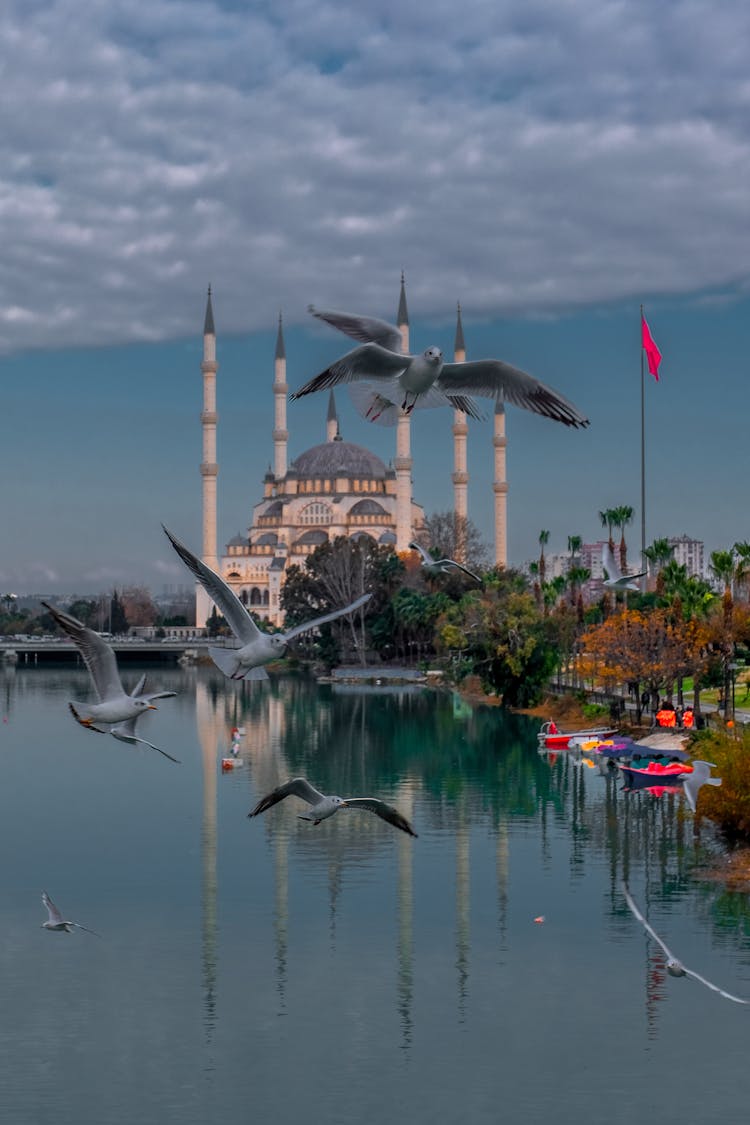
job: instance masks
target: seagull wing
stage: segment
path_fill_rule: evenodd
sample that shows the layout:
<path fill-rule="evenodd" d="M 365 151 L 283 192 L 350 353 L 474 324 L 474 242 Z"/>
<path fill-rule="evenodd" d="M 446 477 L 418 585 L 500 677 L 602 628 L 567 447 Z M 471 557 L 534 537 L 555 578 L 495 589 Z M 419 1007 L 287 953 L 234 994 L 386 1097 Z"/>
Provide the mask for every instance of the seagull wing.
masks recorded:
<path fill-rule="evenodd" d="M 573 427 L 587 427 L 589 422 L 576 407 L 556 391 L 525 372 L 499 360 L 490 359 L 444 365 L 437 381 L 438 386 L 448 394 L 459 393 L 473 394 L 505 401 Z"/>
<path fill-rule="evenodd" d="M 161 692 L 147 693 L 140 697 L 150 702 L 153 700 L 175 697 L 178 693 L 171 691 L 162 691 Z"/>
<path fill-rule="evenodd" d="M 443 559 L 437 561 L 436 565 L 448 565 L 457 568 L 476 581 L 481 585 L 482 583 L 482 579 L 463 565 L 451 559 Z"/>
<path fill-rule="evenodd" d="M 362 798 L 346 798 L 344 802 L 345 806 L 356 809 L 363 809 L 373 812 L 382 819 L 412 836 L 417 836 L 408 820 L 395 808 L 379 799 L 364 797 Z"/>
<path fill-rule="evenodd" d="M 102 938 L 100 934 L 78 923 L 72 922 L 68 922 L 67 924 L 73 927 L 81 930 L 91 934 L 100 938 Z"/>
<path fill-rule="evenodd" d="M 295 627 L 290 630 L 283 635 L 286 643 L 288 643 L 296 636 L 316 628 L 321 625 L 339 618 L 353 612 L 368 601 L 372 595 L 369 593 L 363 595 L 351 604 L 323 616 L 319 617 Z"/>
<path fill-rule="evenodd" d="M 221 577 L 209 568 L 166 528 L 162 525 L 165 532 L 177 553 L 199 581 L 224 617 L 235 635 L 243 645 L 248 644 L 260 637 L 261 632 L 239 599 Z"/>
<path fill-rule="evenodd" d="M 693 760 L 693 772 L 682 775 L 681 780 L 684 794 L 692 811 L 696 812 L 699 789 L 705 784 L 721 786 L 722 778 L 714 778 L 710 776 L 710 770 L 714 764 L 699 760 Z"/>
<path fill-rule="evenodd" d="M 457 395 L 449 394 L 445 397 L 448 397 L 455 409 L 462 411 L 472 418 L 479 421 L 485 420 L 485 415 L 476 405 L 468 395 Z"/>
<path fill-rule="evenodd" d="M 602 563 L 603 567 L 607 572 L 608 578 L 610 582 L 620 582 L 624 577 L 617 563 L 612 550 L 608 542 L 602 546 Z"/>
<path fill-rule="evenodd" d="M 627 903 L 631 911 L 634 915 L 641 923 L 647 932 L 663 950 L 668 960 L 674 961 L 679 964 L 679 961 L 661 938 L 650 925 L 638 908 L 630 894 L 627 885 L 623 884 L 623 892 Z"/>
<path fill-rule="evenodd" d="M 341 384 L 363 380 L 392 381 L 400 375 L 407 367 L 411 358 L 391 351 L 373 343 L 368 343 L 347 353 L 328 367 L 325 371 L 316 376 L 290 395 L 292 401 L 305 395 Z"/>
<path fill-rule="evenodd" d="M 63 922 L 62 914 L 50 898 L 46 891 L 42 893 L 42 901 L 48 912 L 48 921 L 56 925 Z"/>
<path fill-rule="evenodd" d="M 157 746 L 138 736 L 135 732 L 136 723 L 141 716 L 140 715 L 115 725 L 110 729 L 110 733 L 119 740 L 125 741 L 129 743 L 139 743 L 155 750 L 176 764 L 181 764 L 180 760 L 175 758 Z"/>
<path fill-rule="evenodd" d="M 45 607 L 56 622 L 70 637 L 80 652 L 92 679 L 99 700 L 103 701 L 124 694 L 124 689 L 120 678 L 115 655 L 111 647 L 95 632 L 74 617 L 42 602 Z"/>
<path fill-rule="evenodd" d="M 745 1004 L 750 1004 L 750 999 L 746 999 L 740 998 L 722 989 L 697 973 L 683 966 L 686 975 L 695 979 L 710 989 L 716 992 L 722 996 L 736 1003 Z"/>
<path fill-rule="evenodd" d="M 425 548 L 415 541 L 411 541 L 408 545 L 410 549 L 414 550 L 419 553 L 424 564 L 430 565 L 434 565 L 435 560 L 429 555 Z"/>
<path fill-rule="evenodd" d="M 318 804 L 325 796 L 317 790 L 305 779 L 299 777 L 279 786 L 270 793 L 263 797 L 247 816 L 253 817 L 269 809 L 290 795 L 296 795 L 311 805 Z"/>
<path fill-rule="evenodd" d="M 397 354 L 402 348 L 402 337 L 399 328 L 383 320 L 334 310 L 320 310 L 311 304 L 307 308 L 311 314 L 347 335 L 363 343 L 375 343 Z"/>

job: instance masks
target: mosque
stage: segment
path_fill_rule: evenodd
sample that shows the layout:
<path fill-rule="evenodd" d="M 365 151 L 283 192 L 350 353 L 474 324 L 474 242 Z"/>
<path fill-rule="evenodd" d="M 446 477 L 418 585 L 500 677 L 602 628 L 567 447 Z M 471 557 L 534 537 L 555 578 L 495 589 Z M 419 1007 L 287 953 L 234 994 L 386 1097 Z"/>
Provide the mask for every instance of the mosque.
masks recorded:
<path fill-rule="evenodd" d="M 407 551 L 409 542 L 425 525 L 424 509 L 412 497 L 410 437 L 410 416 L 402 412 L 396 426 L 396 448 L 392 466 L 387 466 L 375 453 L 341 438 L 333 391 L 328 400 L 325 440 L 288 461 L 286 357 L 281 317 L 278 325 L 272 389 L 274 398 L 273 465 L 264 477 L 262 498 L 253 507 L 252 524 L 246 536 L 238 535 L 227 544 L 224 555 L 219 558 L 217 545 L 216 376 L 216 334 L 209 286 L 203 333 L 203 410 L 200 416 L 203 434 L 203 459 L 200 468 L 203 486 L 203 561 L 223 577 L 243 603 L 261 618 L 281 625 L 280 594 L 288 564 L 301 564 L 322 543 L 343 536 L 391 546 L 399 552 Z M 502 403 L 496 405 L 494 418 L 495 484 L 495 565 L 506 566 L 506 540 L 505 417 Z M 456 515 L 467 516 L 467 422 L 465 413 L 455 410 L 453 428 L 454 454 L 453 490 Z M 409 322 L 403 274 L 397 318 L 404 352 L 409 351 Z M 200 584 L 196 589 L 196 626 L 204 627 L 213 605 Z M 454 352 L 456 362 L 465 360 L 465 346 L 459 305 Z"/>

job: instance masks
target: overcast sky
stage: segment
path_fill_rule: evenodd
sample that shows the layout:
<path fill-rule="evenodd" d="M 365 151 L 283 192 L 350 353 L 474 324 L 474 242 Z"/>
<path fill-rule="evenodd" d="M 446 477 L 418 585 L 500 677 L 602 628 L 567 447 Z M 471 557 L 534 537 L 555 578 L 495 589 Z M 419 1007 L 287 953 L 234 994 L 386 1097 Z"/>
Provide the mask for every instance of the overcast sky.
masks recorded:
<path fill-rule="evenodd" d="M 744 537 L 745 491 L 730 481 L 747 478 L 746 403 L 750 149 L 749 7 L 744 3 L 531 0 L 355 4 L 282 0 L 266 3 L 145 0 L 8 0 L 0 13 L 4 126 L 0 139 L 0 365 L 6 389 L 1 429 L 6 542 L 0 542 L 0 583 L 20 585 L 156 579 L 174 565 L 149 529 L 162 519 L 195 543 L 199 525 L 199 338 L 207 282 L 214 284 L 220 345 L 220 536 L 245 528 L 270 454 L 271 401 L 266 389 L 274 321 L 283 307 L 290 340 L 290 384 L 297 385 L 345 349 L 330 331 L 305 325 L 307 302 L 394 317 L 400 269 L 406 270 L 415 346 L 450 345 L 456 300 L 466 308 L 469 354 L 506 357 L 556 386 L 590 414 L 593 428 L 584 436 L 514 413 L 509 461 L 519 478 L 510 508 L 512 561 L 530 556 L 540 527 L 593 536 L 583 524 L 598 507 L 639 502 L 637 305 L 643 301 L 666 360 L 658 405 L 649 406 L 656 510 L 691 503 L 663 533 L 696 533 L 713 548 Z M 488 423 L 474 441 L 472 516 L 491 530 L 491 431 Z M 450 506 L 449 463 L 440 491 L 421 445 L 427 423 L 415 435 L 415 493 L 430 510 Z M 324 407 L 299 403 L 296 453 L 322 436 Z M 392 438 L 352 417 L 349 436 L 388 457 Z M 544 480 L 565 495 L 545 505 Z M 636 387 L 621 384 L 635 367 Z"/>

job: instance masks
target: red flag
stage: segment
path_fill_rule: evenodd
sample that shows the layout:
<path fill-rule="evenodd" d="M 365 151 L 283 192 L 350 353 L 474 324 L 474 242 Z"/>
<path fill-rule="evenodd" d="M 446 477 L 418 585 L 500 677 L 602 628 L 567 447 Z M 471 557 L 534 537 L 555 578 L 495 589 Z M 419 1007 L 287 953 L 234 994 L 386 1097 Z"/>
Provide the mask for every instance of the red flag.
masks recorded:
<path fill-rule="evenodd" d="M 648 325 L 643 314 L 641 314 L 642 326 L 642 346 L 647 356 L 649 372 L 659 381 L 659 375 L 658 371 L 662 356 L 660 351 L 653 339 Z"/>

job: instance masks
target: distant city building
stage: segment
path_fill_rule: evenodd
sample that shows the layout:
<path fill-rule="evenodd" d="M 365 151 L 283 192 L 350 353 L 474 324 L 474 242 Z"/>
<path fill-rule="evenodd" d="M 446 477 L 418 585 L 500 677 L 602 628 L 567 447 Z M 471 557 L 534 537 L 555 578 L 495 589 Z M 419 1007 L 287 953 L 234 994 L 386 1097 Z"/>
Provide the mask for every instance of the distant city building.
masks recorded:
<path fill-rule="evenodd" d="M 668 538 L 669 545 L 674 548 L 673 559 L 680 565 L 686 567 L 688 575 L 702 578 L 706 577 L 705 562 L 705 553 L 704 542 L 684 535 Z"/>

